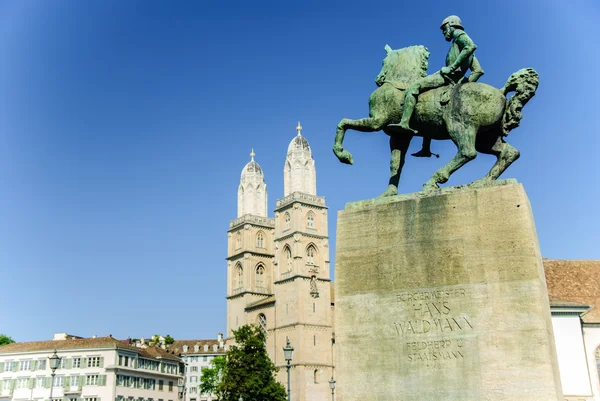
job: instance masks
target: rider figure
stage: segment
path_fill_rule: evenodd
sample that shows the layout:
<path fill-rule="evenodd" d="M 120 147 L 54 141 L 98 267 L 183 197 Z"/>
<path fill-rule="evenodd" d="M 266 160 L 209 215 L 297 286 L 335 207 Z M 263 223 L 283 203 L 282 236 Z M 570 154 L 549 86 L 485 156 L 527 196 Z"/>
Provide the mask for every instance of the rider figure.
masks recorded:
<path fill-rule="evenodd" d="M 439 71 L 416 81 L 406 90 L 402 117 L 400 124 L 389 124 L 395 126 L 413 135 L 418 131 L 410 128 L 409 124 L 419 93 L 446 85 L 468 82 L 476 82 L 484 73 L 473 52 L 478 48 L 466 33 L 458 16 L 450 16 L 442 21 L 441 29 L 447 42 L 452 40 L 452 45 L 446 57 L 446 66 Z M 422 149 L 412 155 L 419 157 L 432 157 L 430 149 L 431 139 L 424 137 Z M 465 75 L 470 68 L 471 73 L 466 80 Z"/>

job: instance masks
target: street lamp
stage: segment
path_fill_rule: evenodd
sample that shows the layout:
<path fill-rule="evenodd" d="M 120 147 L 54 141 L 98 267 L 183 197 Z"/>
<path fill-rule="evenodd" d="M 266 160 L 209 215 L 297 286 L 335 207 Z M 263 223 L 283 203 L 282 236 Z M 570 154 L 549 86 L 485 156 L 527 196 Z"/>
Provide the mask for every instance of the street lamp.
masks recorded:
<path fill-rule="evenodd" d="M 185 383 L 184 381 L 180 381 L 178 385 L 178 390 L 180 399 L 184 400 L 185 388 Z"/>
<path fill-rule="evenodd" d="M 286 347 L 283 347 L 284 355 L 285 360 L 287 361 L 287 369 L 288 389 L 288 401 L 291 401 L 290 380 L 290 363 L 292 359 L 293 355 L 294 348 L 292 347 L 288 337 Z"/>
<path fill-rule="evenodd" d="M 54 350 L 54 352 L 52 356 L 48 358 L 49 360 L 49 366 L 51 370 L 51 378 L 50 397 L 50 401 L 52 401 L 52 396 L 54 384 L 55 371 L 60 367 L 61 359 L 57 354 L 57 350 Z"/>
<path fill-rule="evenodd" d="M 333 376 L 332 376 L 329 382 L 330 387 L 332 395 L 332 401 L 334 401 L 334 395 L 335 385 L 336 381 L 334 380 Z"/>

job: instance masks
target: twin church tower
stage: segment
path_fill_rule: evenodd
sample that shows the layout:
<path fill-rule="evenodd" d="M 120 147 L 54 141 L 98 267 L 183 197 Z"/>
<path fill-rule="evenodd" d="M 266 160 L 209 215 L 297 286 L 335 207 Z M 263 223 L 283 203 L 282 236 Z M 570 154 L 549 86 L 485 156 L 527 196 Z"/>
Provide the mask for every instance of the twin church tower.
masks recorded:
<path fill-rule="evenodd" d="M 267 187 L 262 169 L 251 154 L 251 160 L 242 170 L 238 194 L 238 217 L 230 223 L 228 234 L 227 279 L 227 338 L 233 338 L 232 331 L 245 324 L 256 324 L 266 333 L 268 354 L 279 369 L 278 381 L 285 384 L 287 380 L 286 363 L 282 350 L 288 339 L 294 348 L 291 372 L 291 399 L 297 401 L 327 399 L 330 392 L 328 380 L 333 376 L 333 302 L 330 276 L 327 210 L 324 197 L 316 195 L 316 171 L 311 149 L 298 122 L 297 134 L 289 144 L 284 167 L 284 197 L 277 200 L 273 219 L 267 216 Z"/>

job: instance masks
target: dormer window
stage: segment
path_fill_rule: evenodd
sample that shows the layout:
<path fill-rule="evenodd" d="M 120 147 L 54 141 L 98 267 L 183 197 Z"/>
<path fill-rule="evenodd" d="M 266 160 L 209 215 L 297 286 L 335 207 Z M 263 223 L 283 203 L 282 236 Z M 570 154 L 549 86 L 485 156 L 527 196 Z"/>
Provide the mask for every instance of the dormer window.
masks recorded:
<path fill-rule="evenodd" d="M 187 345 L 183 345 L 182 349 L 183 347 L 183 352 L 187 352 L 188 350 L 188 346 Z"/>
<path fill-rule="evenodd" d="M 195 345 L 194 347 L 194 351 L 197 352 L 199 351 L 199 345 Z"/>
<path fill-rule="evenodd" d="M 213 350 L 214 352 L 218 351 L 218 345 L 214 344 L 216 345 L 213 345 Z"/>
<path fill-rule="evenodd" d="M 208 345 L 204 345 L 204 351 L 207 352 L 209 350 Z"/>

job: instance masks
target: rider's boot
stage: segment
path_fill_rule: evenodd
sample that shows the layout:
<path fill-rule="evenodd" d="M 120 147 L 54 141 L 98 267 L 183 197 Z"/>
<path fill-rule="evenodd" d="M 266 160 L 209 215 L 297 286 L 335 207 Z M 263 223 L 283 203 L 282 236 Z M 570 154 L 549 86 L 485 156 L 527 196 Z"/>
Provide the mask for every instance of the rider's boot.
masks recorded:
<path fill-rule="evenodd" d="M 417 98 L 408 91 L 405 97 L 404 108 L 401 120 L 399 124 L 390 124 L 389 127 L 397 127 L 404 131 L 413 135 L 417 134 L 419 132 L 409 127 L 409 123 L 412 116 L 413 111 L 417 101 Z"/>

